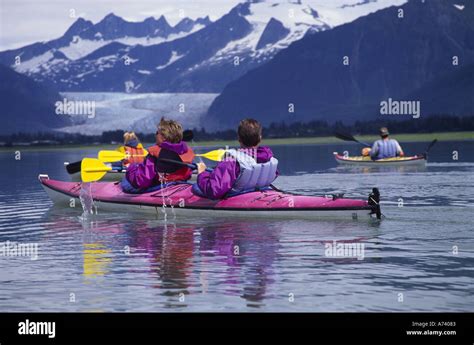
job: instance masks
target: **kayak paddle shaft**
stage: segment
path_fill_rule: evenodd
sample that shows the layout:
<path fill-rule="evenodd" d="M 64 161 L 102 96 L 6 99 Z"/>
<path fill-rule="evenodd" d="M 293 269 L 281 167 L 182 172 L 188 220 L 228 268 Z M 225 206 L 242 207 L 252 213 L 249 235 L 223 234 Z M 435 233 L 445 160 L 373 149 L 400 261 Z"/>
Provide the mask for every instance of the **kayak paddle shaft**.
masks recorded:
<path fill-rule="evenodd" d="M 175 164 L 185 166 L 189 168 L 194 170 L 197 169 L 197 164 L 193 163 L 187 163 L 170 159 L 162 158 L 156 158 L 161 161 Z M 211 172 L 212 172 L 212 169 L 208 168 L 206 168 L 206 171 Z"/>

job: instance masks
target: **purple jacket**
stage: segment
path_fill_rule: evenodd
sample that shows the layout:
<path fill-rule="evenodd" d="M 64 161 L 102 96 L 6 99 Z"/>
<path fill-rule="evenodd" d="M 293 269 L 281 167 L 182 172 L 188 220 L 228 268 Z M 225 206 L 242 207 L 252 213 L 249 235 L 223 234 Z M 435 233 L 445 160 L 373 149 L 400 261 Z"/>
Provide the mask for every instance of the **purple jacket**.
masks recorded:
<path fill-rule="evenodd" d="M 157 171 L 160 167 L 160 162 L 155 160 L 153 156 L 149 155 L 145 159 L 143 163 L 137 164 L 130 164 L 127 170 L 126 174 L 126 178 L 130 184 L 134 187 L 138 189 L 145 189 L 156 185 L 159 181 L 157 177 Z M 159 146 L 163 149 L 169 150 L 174 152 L 180 155 L 185 153 L 188 151 L 188 147 L 185 142 L 181 141 L 180 143 L 175 144 L 167 142 L 164 142 Z"/>
<path fill-rule="evenodd" d="M 225 194 L 231 190 L 240 173 L 240 167 L 236 160 L 221 161 L 214 169 L 212 172 L 205 171 L 198 175 L 197 182 L 200 189 L 207 198 L 214 199 L 221 199 Z M 269 147 L 262 146 L 257 148 L 257 163 L 267 163 L 274 155 Z"/>

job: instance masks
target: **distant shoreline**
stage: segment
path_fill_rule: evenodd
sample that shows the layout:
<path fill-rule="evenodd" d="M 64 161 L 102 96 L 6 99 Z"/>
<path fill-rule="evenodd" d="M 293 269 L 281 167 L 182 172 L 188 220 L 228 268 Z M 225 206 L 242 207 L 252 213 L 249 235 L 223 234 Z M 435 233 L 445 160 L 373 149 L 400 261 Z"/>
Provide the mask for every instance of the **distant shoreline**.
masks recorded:
<path fill-rule="evenodd" d="M 429 142 L 436 138 L 439 141 L 474 141 L 474 131 L 467 131 L 465 132 L 448 132 L 426 133 L 419 134 L 417 133 L 393 135 L 394 138 L 401 142 Z M 0 147 L 0 152 L 23 151 L 52 151 L 61 150 L 65 151 L 73 149 L 76 150 L 95 149 L 100 150 L 109 149 L 115 149 L 120 145 L 104 144 L 91 144 L 89 145 L 51 145 L 23 146 Z M 263 140 L 263 145 L 273 146 L 290 145 L 304 145 L 327 144 L 345 144 L 350 145 L 355 143 L 342 141 L 332 136 L 323 136 L 321 137 L 307 137 L 285 138 L 269 138 Z M 237 146 L 239 142 L 230 140 L 218 140 L 214 141 L 197 141 L 189 143 L 191 147 L 210 147 Z M 359 140 L 371 143 L 379 137 L 375 135 L 362 135 L 355 137 Z"/>
<path fill-rule="evenodd" d="M 435 139 L 439 141 L 474 141 L 474 131 L 467 131 L 465 132 L 447 132 L 427 133 L 417 134 L 417 133 L 393 135 L 393 138 L 401 142 L 429 142 Z M 352 142 L 345 142 L 333 136 L 323 136 L 321 137 L 308 137 L 286 138 L 268 138 L 263 140 L 263 144 L 269 146 L 292 145 L 330 144 L 344 143 L 351 144 L 355 144 Z M 196 142 L 196 146 L 226 146 L 224 145 L 234 146 L 238 145 L 237 141 L 229 141 L 220 140 L 216 141 L 208 141 Z M 360 141 L 371 143 L 380 138 L 378 135 L 359 135 L 361 136 L 354 136 Z"/>

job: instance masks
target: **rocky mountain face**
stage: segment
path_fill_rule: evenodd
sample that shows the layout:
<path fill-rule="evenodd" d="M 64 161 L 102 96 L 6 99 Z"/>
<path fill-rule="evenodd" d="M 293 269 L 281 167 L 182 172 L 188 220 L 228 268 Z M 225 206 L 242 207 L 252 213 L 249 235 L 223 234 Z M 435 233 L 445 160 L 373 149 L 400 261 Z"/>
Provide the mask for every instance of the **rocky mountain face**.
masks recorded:
<path fill-rule="evenodd" d="M 0 93 L 2 97 L 1 115 L 2 123 L 0 127 L 0 134 L 8 134 L 20 132 L 27 133 L 33 132 L 50 131 L 55 128 L 62 127 L 70 124 L 69 116 L 63 116 L 55 114 L 55 102 L 60 101 L 62 98 L 56 90 L 50 89 L 39 84 L 30 78 L 19 73 L 4 65 L 0 65 Z"/>

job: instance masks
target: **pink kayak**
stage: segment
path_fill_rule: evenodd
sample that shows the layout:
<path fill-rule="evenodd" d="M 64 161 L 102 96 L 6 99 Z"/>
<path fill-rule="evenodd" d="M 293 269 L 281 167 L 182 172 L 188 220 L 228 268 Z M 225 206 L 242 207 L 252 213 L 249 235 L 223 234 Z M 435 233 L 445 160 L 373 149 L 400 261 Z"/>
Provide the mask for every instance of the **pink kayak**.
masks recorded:
<path fill-rule="evenodd" d="M 379 195 L 378 190 L 374 188 L 367 201 L 346 198 L 340 195 L 316 196 L 308 196 L 292 194 L 273 189 L 245 193 L 219 200 L 212 200 L 196 195 L 191 184 L 185 183 L 172 185 L 153 192 L 138 194 L 123 193 L 119 182 L 96 182 L 91 185 L 93 199 L 99 212 L 106 209 L 130 212 L 139 211 L 145 211 L 157 214 L 164 207 L 173 208 L 173 212 L 178 216 L 237 216 L 252 217 L 259 216 L 270 217 L 301 218 L 344 217 L 349 219 L 380 218 Z M 43 187 L 54 203 L 71 206 L 71 199 L 78 199 L 81 188 L 81 182 L 67 182 L 49 179 L 48 175 L 40 175 L 39 179 Z M 77 207 L 81 207 L 77 201 Z"/>

